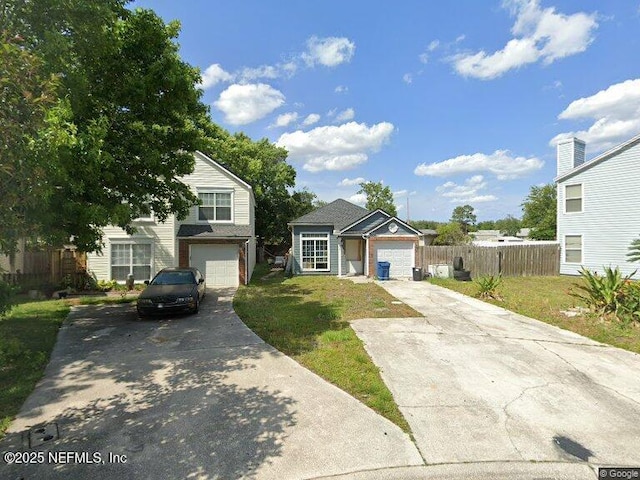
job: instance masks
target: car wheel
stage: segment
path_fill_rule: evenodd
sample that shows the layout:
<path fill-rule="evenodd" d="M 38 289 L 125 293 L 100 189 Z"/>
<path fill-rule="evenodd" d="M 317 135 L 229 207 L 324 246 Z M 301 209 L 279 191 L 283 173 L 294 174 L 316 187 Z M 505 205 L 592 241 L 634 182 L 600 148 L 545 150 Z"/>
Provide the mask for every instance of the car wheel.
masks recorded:
<path fill-rule="evenodd" d="M 199 301 L 199 296 L 196 297 L 196 302 L 194 307 L 192 311 L 193 315 L 194 314 L 198 313 L 199 309 L 200 299 Z"/>

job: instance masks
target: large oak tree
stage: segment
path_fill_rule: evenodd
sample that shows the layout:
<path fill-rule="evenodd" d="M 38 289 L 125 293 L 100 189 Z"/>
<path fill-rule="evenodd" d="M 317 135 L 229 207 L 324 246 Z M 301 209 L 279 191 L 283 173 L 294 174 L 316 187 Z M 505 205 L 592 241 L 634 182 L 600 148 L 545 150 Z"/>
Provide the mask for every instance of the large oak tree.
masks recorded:
<path fill-rule="evenodd" d="M 46 160 L 34 157 L 47 171 L 46 186 L 34 178 L 33 186 L 46 187 L 46 192 L 36 204 L 25 202 L 30 225 L 39 227 L 39 236 L 54 242 L 68 241 L 71 236 L 77 246 L 88 252 L 100 248 L 103 227 L 112 224 L 128 229 L 132 219 L 152 210 L 160 222 L 173 212 L 182 218 L 198 199 L 178 178 L 192 171 L 194 159 L 192 154 L 203 142 L 197 119 L 207 115 L 207 109 L 200 99 L 202 93 L 197 87 L 200 72 L 180 59 L 176 42 L 179 26 L 176 22 L 166 24 L 151 10 L 127 10 L 122 0 L 7 0 L 0 11 L 0 29 L 9 37 L 23 38 L 23 48 L 40 61 L 43 78 L 52 74 L 58 78 L 57 101 L 45 115 L 46 129 L 40 129 L 36 140 L 38 149 L 48 151 Z"/>

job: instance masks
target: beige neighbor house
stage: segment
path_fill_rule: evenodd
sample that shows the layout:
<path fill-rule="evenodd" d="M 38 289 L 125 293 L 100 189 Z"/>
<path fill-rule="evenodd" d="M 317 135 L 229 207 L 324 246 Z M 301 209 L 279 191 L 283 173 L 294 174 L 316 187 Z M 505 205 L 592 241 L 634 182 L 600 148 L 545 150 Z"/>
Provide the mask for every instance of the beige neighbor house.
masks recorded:
<path fill-rule="evenodd" d="M 153 215 L 135 220 L 136 234 L 130 235 L 118 227 L 105 227 L 103 252 L 87 254 L 87 270 L 99 280 L 115 280 L 123 283 L 131 273 L 137 283 L 150 279 L 162 268 L 177 266 L 183 267 L 190 266 L 198 268 L 205 276 L 208 287 L 232 287 L 249 283 L 255 264 L 255 201 L 252 187 L 218 163 L 200 152 L 195 152 L 195 171 L 181 179 L 191 188 L 201 201 L 200 205 L 192 207 L 188 217 L 180 222 L 172 215 L 163 223 L 157 222 Z"/>

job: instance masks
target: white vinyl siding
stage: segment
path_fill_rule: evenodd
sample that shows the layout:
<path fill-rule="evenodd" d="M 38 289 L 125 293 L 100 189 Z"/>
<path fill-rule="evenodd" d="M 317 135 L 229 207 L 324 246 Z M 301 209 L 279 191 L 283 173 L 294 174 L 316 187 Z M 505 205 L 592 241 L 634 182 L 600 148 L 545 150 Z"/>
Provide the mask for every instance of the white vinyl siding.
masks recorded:
<path fill-rule="evenodd" d="M 330 271 L 329 250 L 329 234 L 306 233 L 302 233 L 300 238 L 301 246 L 301 261 L 303 271 Z"/>
<path fill-rule="evenodd" d="M 566 235 L 582 235 L 582 254 L 580 263 L 566 263 L 564 252 L 561 258 L 560 274 L 578 275 L 581 266 L 602 273 L 605 266 L 619 267 L 623 275 L 630 275 L 640 264 L 629 262 L 626 256 L 630 243 L 640 234 L 640 190 L 637 186 L 640 182 L 640 144 L 635 144 L 614 156 L 563 180 L 558 186 L 558 225 L 557 238 L 563 246 Z M 564 213 L 565 203 L 565 186 L 581 184 L 583 193 L 583 210 L 581 214 Z"/>
<path fill-rule="evenodd" d="M 198 221 L 203 222 L 223 222 L 228 223 L 233 221 L 232 212 L 233 196 L 232 191 L 225 192 L 205 190 L 198 192 L 198 197 L 201 203 L 198 207 Z"/>
<path fill-rule="evenodd" d="M 190 174 L 184 177 L 183 181 L 191 186 L 195 194 L 202 192 L 211 191 L 232 192 L 232 223 L 235 225 L 252 225 L 253 218 L 251 212 L 252 206 L 252 194 L 249 188 L 231 175 L 218 168 L 213 167 L 211 163 L 201 154 L 196 153 L 194 171 Z M 202 223 L 199 219 L 198 206 L 194 206 L 185 220 L 180 223 L 191 224 Z"/>
<path fill-rule="evenodd" d="M 582 235 L 566 235 L 564 245 L 564 258 L 566 263 L 575 263 L 580 264 L 582 261 Z"/>
<path fill-rule="evenodd" d="M 576 184 L 572 185 L 565 185 L 565 213 L 578 213 L 583 211 L 583 188 L 582 184 Z"/>
<path fill-rule="evenodd" d="M 104 227 L 104 245 L 101 253 L 96 252 L 87 254 L 87 270 L 99 280 L 112 280 L 111 245 L 118 243 L 144 243 L 152 245 L 152 266 L 151 277 L 161 269 L 167 267 L 177 266 L 177 252 L 175 238 L 174 217 L 170 216 L 165 223 L 141 224 L 134 224 L 137 230 L 135 234 L 131 236 L 118 227 Z M 140 282 L 146 279 L 134 277 L 136 282 Z"/>

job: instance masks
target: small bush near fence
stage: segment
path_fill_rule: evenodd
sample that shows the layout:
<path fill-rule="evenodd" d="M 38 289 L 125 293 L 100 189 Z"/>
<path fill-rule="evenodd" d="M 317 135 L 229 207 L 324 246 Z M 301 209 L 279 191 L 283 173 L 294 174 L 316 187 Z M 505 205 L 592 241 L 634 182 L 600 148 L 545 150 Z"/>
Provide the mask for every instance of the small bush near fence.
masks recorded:
<path fill-rule="evenodd" d="M 541 244 L 539 245 L 501 245 L 494 247 L 469 245 L 461 246 L 430 246 L 418 247 L 417 256 L 418 266 L 426 270 L 429 265 L 445 264 L 452 265 L 454 257 L 459 257 L 463 259 L 464 269 L 470 271 L 472 278 L 501 275 L 502 277 L 519 276 L 554 276 L 559 274 L 560 258 L 560 248 L 558 244 Z"/>

